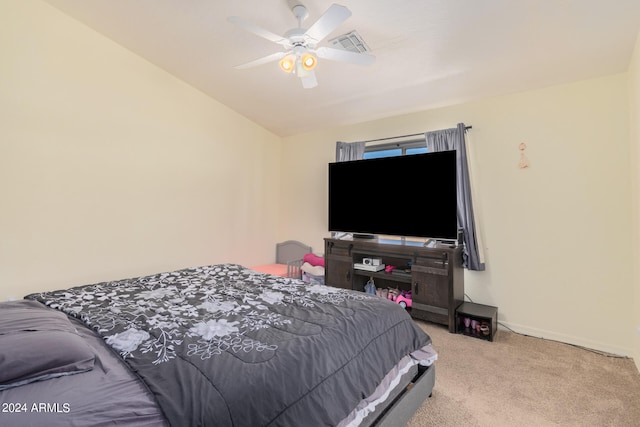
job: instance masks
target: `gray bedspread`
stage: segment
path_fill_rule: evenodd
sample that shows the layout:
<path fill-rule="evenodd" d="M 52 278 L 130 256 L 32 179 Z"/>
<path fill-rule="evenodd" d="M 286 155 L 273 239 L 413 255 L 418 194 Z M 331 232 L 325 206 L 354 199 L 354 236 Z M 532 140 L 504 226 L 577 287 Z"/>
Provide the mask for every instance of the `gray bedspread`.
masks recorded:
<path fill-rule="evenodd" d="M 91 285 L 27 296 L 79 319 L 102 336 L 109 345 L 118 351 L 131 370 L 144 381 L 155 397 L 164 415 L 172 426 L 298 426 L 304 419 L 304 425 L 330 426 L 338 424 L 365 397 L 371 394 L 382 379 L 402 357 L 430 343 L 430 338 L 417 327 L 403 308 L 389 301 L 360 292 L 348 291 L 321 285 L 309 285 L 301 281 L 262 274 L 234 264 L 224 264 L 187 269 L 149 276 Z"/>
<path fill-rule="evenodd" d="M 167 423 L 153 396 L 132 372 L 125 367 L 121 358 L 104 344 L 103 340 L 94 332 L 84 327 L 77 320 L 76 328 L 78 334 L 91 349 L 95 355 L 95 366 L 87 372 L 39 381 L 0 391 L 0 426 L 25 427 L 104 427 L 117 425 L 131 427 L 167 427 Z M 33 351 L 38 351 L 36 343 Z"/>

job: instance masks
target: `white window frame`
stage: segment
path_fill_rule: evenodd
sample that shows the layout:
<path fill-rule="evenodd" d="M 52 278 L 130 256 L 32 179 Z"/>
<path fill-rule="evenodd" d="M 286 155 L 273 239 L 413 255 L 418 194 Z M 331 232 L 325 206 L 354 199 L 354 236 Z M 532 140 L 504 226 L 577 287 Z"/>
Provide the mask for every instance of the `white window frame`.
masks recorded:
<path fill-rule="evenodd" d="M 375 144 L 369 144 L 365 145 L 365 152 L 364 156 L 365 160 L 367 153 L 372 153 L 390 150 L 394 150 L 401 149 L 401 156 L 407 155 L 407 150 L 419 148 L 426 148 L 426 142 L 423 137 L 422 139 L 413 139 L 400 142 L 391 142 Z"/>

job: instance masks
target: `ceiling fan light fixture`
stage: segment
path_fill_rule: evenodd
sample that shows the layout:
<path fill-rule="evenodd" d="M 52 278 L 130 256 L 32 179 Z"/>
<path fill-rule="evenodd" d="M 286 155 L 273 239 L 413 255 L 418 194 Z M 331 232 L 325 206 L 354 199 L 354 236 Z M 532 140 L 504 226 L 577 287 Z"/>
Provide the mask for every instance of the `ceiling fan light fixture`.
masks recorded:
<path fill-rule="evenodd" d="M 294 55 L 288 55 L 284 57 L 279 61 L 279 65 L 282 70 L 288 73 L 291 73 L 294 69 L 296 59 Z"/>
<path fill-rule="evenodd" d="M 310 71 L 314 69 L 317 64 L 317 59 L 314 54 L 309 53 L 307 53 L 302 56 L 302 64 L 303 68 L 307 71 Z"/>
<path fill-rule="evenodd" d="M 309 73 L 309 72 L 304 66 L 303 61 L 301 57 L 297 57 L 294 73 L 299 77 L 302 78 L 306 77 Z"/>
<path fill-rule="evenodd" d="M 299 0 L 288 0 L 291 9 L 298 22 L 298 27 L 287 31 L 281 36 L 235 16 L 229 17 L 228 21 L 241 27 L 251 33 L 282 46 L 286 49 L 235 67 L 244 69 L 264 64 L 273 61 L 279 61 L 279 66 L 284 72 L 295 75 L 301 79 L 303 88 L 311 88 L 318 85 L 315 74 L 318 58 L 363 65 L 369 65 L 375 61 L 375 57 L 367 54 L 361 54 L 360 50 L 366 45 L 357 36 L 355 41 L 341 43 L 341 48 L 315 47 L 352 15 L 349 9 L 344 6 L 334 3 L 310 26 L 306 29 L 302 27 L 302 21 L 307 18 L 308 12 L 305 6 L 299 3 Z M 348 35 L 352 37 L 357 33 L 353 32 Z M 351 51 L 353 47 L 357 47 L 356 51 Z M 349 51 L 345 48 L 349 44 Z"/>

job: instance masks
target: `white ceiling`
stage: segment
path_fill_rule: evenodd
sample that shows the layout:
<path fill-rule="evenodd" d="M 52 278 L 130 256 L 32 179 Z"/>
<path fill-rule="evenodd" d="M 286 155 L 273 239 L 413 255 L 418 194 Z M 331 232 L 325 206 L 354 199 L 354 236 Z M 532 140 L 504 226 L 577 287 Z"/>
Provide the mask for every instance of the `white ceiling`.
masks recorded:
<path fill-rule="evenodd" d="M 286 136 L 331 126 L 355 123 L 488 97 L 613 74 L 626 71 L 640 26 L 640 0 L 340 0 L 353 14 L 326 39 L 355 30 L 360 34 L 376 57 L 375 65 L 366 67 L 321 59 L 316 69 L 318 87 L 303 90 L 298 78 L 281 71 L 276 62 L 249 69 L 238 70 L 233 67 L 281 50 L 280 46 L 241 29 L 225 20 L 233 14 L 279 35 L 298 25 L 286 0 L 45 0 L 50 4 L 195 87 L 277 135 Z M 332 0 L 302 0 L 310 13 L 303 25 L 306 29 L 332 4 Z"/>

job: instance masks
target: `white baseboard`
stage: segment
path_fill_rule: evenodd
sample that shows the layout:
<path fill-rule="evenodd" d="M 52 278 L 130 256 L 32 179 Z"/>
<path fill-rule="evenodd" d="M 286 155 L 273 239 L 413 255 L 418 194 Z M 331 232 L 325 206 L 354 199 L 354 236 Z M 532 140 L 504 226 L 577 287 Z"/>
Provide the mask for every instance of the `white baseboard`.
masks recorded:
<path fill-rule="evenodd" d="M 626 348 L 614 346 L 599 342 L 562 334 L 555 332 L 533 328 L 513 323 L 503 321 L 499 321 L 498 328 L 506 330 L 510 329 L 514 332 L 535 337 L 551 340 L 582 347 L 614 355 L 632 358 L 634 353 L 631 348 Z M 639 361 L 636 365 L 640 364 Z"/>

